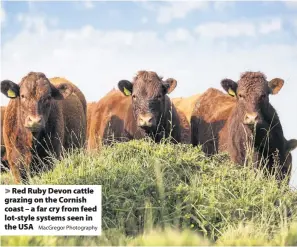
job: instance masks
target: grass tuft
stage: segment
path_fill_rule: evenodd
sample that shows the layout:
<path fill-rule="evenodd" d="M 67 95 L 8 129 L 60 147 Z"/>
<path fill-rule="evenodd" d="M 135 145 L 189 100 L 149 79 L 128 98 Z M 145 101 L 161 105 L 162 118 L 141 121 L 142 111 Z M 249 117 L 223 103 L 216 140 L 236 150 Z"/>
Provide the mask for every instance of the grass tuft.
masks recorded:
<path fill-rule="evenodd" d="M 297 231 L 297 192 L 290 190 L 286 182 L 280 183 L 272 176 L 264 176 L 262 172 L 248 166 L 235 166 L 226 154 L 219 154 L 210 158 L 205 156 L 200 147 L 193 147 L 189 145 L 181 144 L 174 145 L 167 142 L 156 144 L 150 141 L 139 141 L 136 140 L 124 143 L 115 143 L 108 147 L 104 145 L 100 151 L 89 153 L 84 150 L 73 151 L 62 160 L 56 163 L 54 170 L 30 179 L 30 184 L 77 184 L 102 185 L 102 217 L 103 236 L 96 237 L 2 237 L 2 246 L 17 245 L 81 245 L 85 246 L 104 245 L 177 245 L 236 245 L 296 245 Z M 11 184 L 10 175 L 6 174 L 2 178 L 2 183 Z"/>

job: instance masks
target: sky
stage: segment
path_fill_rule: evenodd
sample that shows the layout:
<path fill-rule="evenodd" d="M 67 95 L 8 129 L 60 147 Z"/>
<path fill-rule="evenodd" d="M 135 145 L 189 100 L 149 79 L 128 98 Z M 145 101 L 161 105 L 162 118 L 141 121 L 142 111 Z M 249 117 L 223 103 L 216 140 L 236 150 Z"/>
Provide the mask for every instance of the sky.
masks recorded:
<path fill-rule="evenodd" d="M 285 83 L 279 94 L 270 96 L 270 101 L 279 114 L 286 139 L 297 138 L 297 116 L 296 112 L 297 98 L 297 2 L 281 1 L 236 1 L 180 1 L 157 1 L 141 1 L 124 2 L 60 1 L 25 1 L 19 2 L 1 1 L 1 80 L 8 79 L 18 82 L 30 71 L 44 72 L 49 78 L 58 76 L 66 78 L 78 85 L 85 95 L 88 102 L 97 101 L 115 86 L 120 79 L 132 79 L 138 70 L 153 70 L 165 78 L 172 77 L 177 80 L 177 86 L 170 97 L 184 97 L 203 92 L 210 87 L 221 89 L 220 82 L 224 77 L 237 81 L 241 73 L 247 71 L 260 71 L 267 75 L 268 80 L 278 77 L 284 79 Z M 297 149 L 293 153 L 293 174 L 291 185 L 297 188 Z M 1 93 L 1 105 L 6 105 L 9 101 Z"/>

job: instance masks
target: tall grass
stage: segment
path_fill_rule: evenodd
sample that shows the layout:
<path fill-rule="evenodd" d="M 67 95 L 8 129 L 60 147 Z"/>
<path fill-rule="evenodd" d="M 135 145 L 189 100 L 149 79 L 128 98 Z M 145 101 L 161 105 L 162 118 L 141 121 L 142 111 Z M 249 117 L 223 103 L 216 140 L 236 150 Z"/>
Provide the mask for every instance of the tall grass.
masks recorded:
<path fill-rule="evenodd" d="M 290 190 L 286 181 L 279 183 L 274 176 L 267 176 L 262 170 L 255 170 L 250 164 L 243 167 L 235 166 L 226 154 L 219 154 L 210 158 L 205 156 L 200 147 L 193 147 L 189 145 L 181 144 L 174 145 L 165 141 L 159 144 L 147 140 L 135 141 L 124 143 L 115 143 L 109 147 L 103 146 L 99 152 L 88 153 L 84 150 L 74 150 L 61 161 L 57 161 L 54 170 L 48 172 L 30 179 L 29 184 L 102 184 L 102 217 L 103 236 L 97 237 L 3 237 L 1 241 L 2 246 L 13 245 L 81 245 L 89 246 L 100 245 L 292 245 L 297 244 L 297 192 Z M 2 183 L 12 183 L 8 174 L 2 177 Z"/>

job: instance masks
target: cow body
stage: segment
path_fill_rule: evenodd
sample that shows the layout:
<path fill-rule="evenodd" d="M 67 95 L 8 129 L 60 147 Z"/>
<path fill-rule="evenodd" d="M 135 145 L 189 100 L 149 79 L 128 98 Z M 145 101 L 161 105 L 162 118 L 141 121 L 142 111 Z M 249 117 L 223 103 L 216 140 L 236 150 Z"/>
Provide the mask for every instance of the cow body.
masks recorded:
<path fill-rule="evenodd" d="M 92 116 L 90 126 L 90 133 L 88 138 L 89 148 L 92 149 L 101 145 L 102 141 L 109 144 L 109 140 L 125 141 L 133 139 L 140 139 L 149 136 L 155 141 L 158 142 L 163 138 L 171 137 L 173 142 L 181 142 L 183 138 L 191 139 L 187 131 L 181 130 L 181 121 L 186 123 L 187 121 L 183 113 L 179 113 L 171 102 L 169 97 L 165 94 L 172 91 L 176 85 L 175 79 L 169 79 L 165 82 L 154 72 L 140 71 L 134 79 L 133 83 L 123 80 L 119 82 L 119 90 L 113 90 L 100 100 L 92 111 Z"/>
<path fill-rule="evenodd" d="M 296 140 L 287 141 L 284 137 L 282 127 L 276 111 L 269 102 L 268 98 L 268 94 L 275 94 L 279 91 L 283 84 L 282 80 L 277 78 L 269 82 L 266 81 L 266 77 L 261 72 L 245 72 L 237 83 L 229 79 L 222 80 L 222 86 L 233 98 L 215 89 L 209 89 L 200 97 L 200 104 L 195 110 L 191 118 L 192 140 L 193 145 L 203 144 L 203 150 L 208 154 L 213 154 L 219 151 L 227 151 L 234 162 L 240 164 L 244 164 L 250 156 L 255 165 L 265 164 L 269 171 L 273 171 L 276 159 L 280 166 L 279 178 L 282 178 L 291 171 L 290 167 L 292 162 L 290 151 L 296 147 Z"/>
<path fill-rule="evenodd" d="M 200 99 L 200 103 L 194 109 L 192 113 L 191 120 L 191 141 L 194 146 L 198 145 L 202 145 L 202 149 L 205 153 L 209 155 L 217 153 L 219 151 L 226 151 L 226 138 L 225 131 L 227 127 L 226 122 L 236 103 L 235 97 L 231 97 L 216 89 L 211 88 L 201 95 Z"/>
<path fill-rule="evenodd" d="M 43 73 L 31 72 L 25 76 L 19 84 L 6 80 L 1 82 L 1 91 L 7 96 L 11 98 L 6 111 L 3 130 L 8 162 L 16 183 L 27 180 L 27 172 L 38 172 L 51 167 L 52 162 L 49 162 L 49 157 L 61 158 L 63 153 L 63 149 L 76 148 L 81 147 L 85 144 L 86 120 L 86 115 L 83 104 L 77 95 L 76 95 L 71 83 L 65 82 L 58 85 L 51 84 Z"/>

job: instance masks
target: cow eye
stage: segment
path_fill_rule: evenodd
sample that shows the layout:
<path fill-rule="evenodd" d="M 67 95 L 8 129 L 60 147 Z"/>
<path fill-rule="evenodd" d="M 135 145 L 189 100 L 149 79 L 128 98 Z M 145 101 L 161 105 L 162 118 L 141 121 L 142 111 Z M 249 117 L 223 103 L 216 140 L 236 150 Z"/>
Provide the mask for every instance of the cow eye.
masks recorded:
<path fill-rule="evenodd" d="M 22 94 L 21 97 L 23 99 L 25 99 L 25 95 Z"/>
<path fill-rule="evenodd" d="M 132 95 L 132 99 L 135 100 L 136 100 L 136 95 Z"/>
<path fill-rule="evenodd" d="M 238 96 L 241 100 L 242 99 L 244 98 L 243 94 L 239 93 Z"/>

